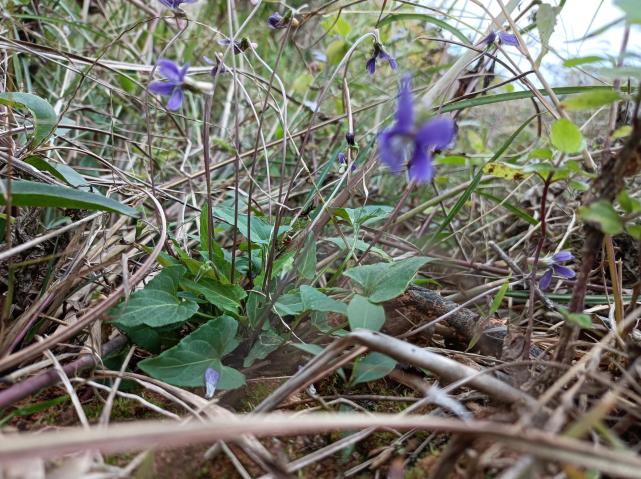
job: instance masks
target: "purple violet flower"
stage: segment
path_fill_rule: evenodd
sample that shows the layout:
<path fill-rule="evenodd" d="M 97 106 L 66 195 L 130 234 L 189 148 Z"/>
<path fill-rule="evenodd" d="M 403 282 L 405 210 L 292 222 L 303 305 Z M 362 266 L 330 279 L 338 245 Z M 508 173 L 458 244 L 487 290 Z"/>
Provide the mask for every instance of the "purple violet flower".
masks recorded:
<path fill-rule="evenodd" d="M 173 10 L 180 10 L 180 8 L 181 4 L 186 3 L 194 3 L 198 0 L 159 0 L 160 3 L 165 6 Z"/>
<path fill-rule="evenodd" d="M 455 139 L 456 127 L 454 121 L 444 116 L 436 116 L 416 129 L 414 123 L 414 112 L 413 101 L 410 86 L 411 79 L 409 73 L 401 80 L 394 125 L 379 134 L 379 156 L 382 162 L 395 174 L 399 174 L 408 158 L 409 179 L 417 183 L 429 182 L 433 176 L 432 158 L 435 151 L 446 148 Z"/>
<path fill-rule="evenodd" d="M 564 263 L 573 260 L 574 258 L 571 252 L 563 250 L 543 259 L 542 261 L 548 268 L 539 280 L 539 286 L 542 290 L 546 290 L 550 286 L 553 275 L 556 275 L 566 279 L 573 279 L 577 274 L 569 267 L 561 265 L 560 263 Z"/>
<path fill-rule="evenodd" d="M 207 368 L 204 375 L 205 386 L 206 388 L 206 393 L 205 395 L 206 399 L 211 399 L 214 395 L 216 388 L 218 382 L 220 378 L 220 373 L 212 368 Z"/>
<path fill-rule="evenodd" d="M 376 61 L 379 60 L 383 61 L 387 61 L 392 70 L 396 70 L 398 67 L 396 59 L 390 55 L 385 51 L 380 43 L 376 42 L 374 45 L 372 56 L 366 63 L 366 68 L 370 75 L 374 74 L 376 70 Z"/>
<path fill-rule="evenodd" d="M 492 32 L 486 37 L 481 41 L 481 44 L 491 45 L 495 43 L 498 35 L 499 44 L 504 44 L 506 45 L 518 47 L 519 45 L 516 35 L 502 31 L 497 32 Z"/>
<path fill-rule="evenodd" d="M 171 60 L 163 59 L 158 61 L 158 69 L 165 78 L 165 81 L 151 81 L 148 88 L 151 92 L 157 94 L 170 97 L 167 103 L 167 108 L 172 111 L 176 111 L 181 107 L 184 97 L 184 81 L 189 65 L 187 64 L 181 67 Z"/>
<path fill-rule="evenodd" d="M 268 22 L 268 26 L 273 29 L 283 29 L 287 28 L 287 23 L 284 19 L 284 17 L 277 12 L 274 12 L 273 14 L 269 16 L 267 22 Z"/>

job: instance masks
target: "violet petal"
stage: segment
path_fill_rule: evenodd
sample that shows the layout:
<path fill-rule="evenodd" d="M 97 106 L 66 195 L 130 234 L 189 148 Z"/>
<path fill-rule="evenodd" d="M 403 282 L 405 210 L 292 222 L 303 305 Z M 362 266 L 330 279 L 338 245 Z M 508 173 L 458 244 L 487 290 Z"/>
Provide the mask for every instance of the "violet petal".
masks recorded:
<path fill-rule="evenodd" d="M 218 382 L 220 378 L 220 374 L 215 369 L 211 368 L 207 368 L 205 372 L 204 377 L 206 392 L 205 398 L 211 399 L 214 395 L 216 388 Z"/>
<path fill-rule="evenodd" d="M 574 257 L 570 251 L 562 250 L 564 251 L 558 251 L 560 252 L 554 254 L 550 257 L 550 261 L 553 263 L 561 263 L 573 260 L 575 258 Z"/>
<path fill-rule="evenodd" d="M 414 153 L 409 165 L 409 179 L 417 183 L 425 183 L 430 181 L 433 176 L 432 156 L 422 145 L 416 144 Z"/>
<path fill-rule="evenodd" d="M 160 73 L 168 80 L 175 83 L 181 83 L 184 75 L 182 74 L 181 69 L 176 63 L 170 60 L 166 59 L 160 59 L 158 62 L 157 67 Z"/>
<path fill-rule="evenodd" d="M 443 149 L 449 145 L 453 140 L 455 135 L 455 124 L 453 120 L 444 116 L 440 116 L 432 119 L 424 124 L 418 131 L 416 137 L 416 143 L 424 146 L 431 147 L 435 149 Z"/>
<path fill-rule="evenodd" d="M 161 81 L 154 81 L 149 83 L 148 88 L 150 92 L 161 95 L 166 96 L 171 95 L 176 85 L 173 83 Z"/>
<path fill-rule="evenodd" d="M 499 39 L 501 44 L 505 44 L 505 45 L 518 47 L 519 45 L 517 38 L 514 34 L 512 34 L 505 32 L 499 32 Z"/>
<path fill-rule="evenodd" d="M 553 265 L 552 268 L 553 269 L 555 274 L 559 276 L 567 279 L 571 279 L 575 277 L 576 273 L 571 269 L 567 267 L 559 265 Z"/>
<path fill-rule="evenodd" d="M 547 269 L 539 281 L 539 286 L 541 290 L 547 290 L 550 285 L 552 278 L 552 276 L 553 272 L 551 268 Z"/>
<path fill-rule="evenodd" d="M 167 104 L 167 108 L 171 111 L 177 111 L 181 106 L 184 98 L 184 94 L 181 88 L 176 88 L 172 94 Z"/>

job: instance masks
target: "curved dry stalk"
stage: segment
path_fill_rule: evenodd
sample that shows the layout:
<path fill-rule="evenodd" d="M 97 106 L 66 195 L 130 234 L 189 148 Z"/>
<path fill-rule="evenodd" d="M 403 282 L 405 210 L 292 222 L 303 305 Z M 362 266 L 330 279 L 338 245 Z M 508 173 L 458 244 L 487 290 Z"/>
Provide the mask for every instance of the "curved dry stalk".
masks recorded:
<path fill-rule="evenodd" d="M 167 448 L 221 440 L 234 440 L 243 435 L 250 434 L 258 436 L 287 435 L 298 435 L 323 432 L 358 430 L 371 427 L 405 430 L 416 429 L 458 434 L 470 437 L 481 437 L 495 440 L 514 450 L 525 451 L 543 460 L 570 463 L 624 477 L 641 478 L 641 458 L 634 453 L 602 447 L 596 447 L 592 444 L 535 430 L 523 431 L 513 426 L 486 421 L 464 421 L 420 415 L 403 416 L 384 414 L 353 414 L 317 413 L 301 416 L 273 413 L 266 415 L 250 415 L 211 419 L 202 423 L 193 422 L 182 425 L 164 421 L 138 421 L 114 425 L 106 429 L 69 428 L 61 435 L 59 431 L 16 435 L 0 443 L 0 461 L 25 459 L 33 457 L 50 458 L 69 453 L 91 450 L 112 453 L 138 450 L 151 447 Z"/>

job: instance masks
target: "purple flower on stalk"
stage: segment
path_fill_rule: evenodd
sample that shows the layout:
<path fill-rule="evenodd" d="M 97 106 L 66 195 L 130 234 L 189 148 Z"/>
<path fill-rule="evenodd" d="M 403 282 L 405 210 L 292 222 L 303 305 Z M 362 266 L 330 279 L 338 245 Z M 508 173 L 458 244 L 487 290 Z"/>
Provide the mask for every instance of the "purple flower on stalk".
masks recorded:
<path fill-rule="evenodd" d="M 267 22 L 268 22 L 268 26 L 273 29 L 283 29 L 287 28 L 287 23 L 284 18 L 280 13 L 276 12 L 273 13 L 273 14 L 269 16 Z"/>
<path fill-rule="evenodd" d="M 211 399 L 214 395 L 216 388 L 218 382 L 220 378 L 220 373 L 212 368 L 207 368 L 204 375 L 205 386 L 206 388 L 206 393 L 205 395 L 206 399 Z"/>
<path fill-rule="evenodd" d="M 387 61 L 392 70 L 396 70 L 398 67 L 396 59 L 390 55 L 385 51 L 380 43 L 376 42 L 374 45 L 374 47 L 371 58 L 366 62 L 366 68 L 370 75 L 374 74 L 376 70 L 376 64 L 377 60 Z"/>
<path fill-rule="evenodd" d="M 409 73 L 401 80 L 394 125 L 379 134 L 379 156 L 382 162 L 395 174 L 399 174 L 408 159 L 409 179 L 417 183 L 429 182 L 433 176 L 433 169 L 432 160 L 434 152 L 445 148 L 455 139 L 456 127 L 454 121 L 444 116 L 438 116 L 424 123 L 417 129 L 414 124 L 414 110 L 410 84 L 411 79 Z"/>
<path fill-rule="evenodd" d="M 217 42 L 219 45 L 227 47 L 227 46 L 232 45 L 233 53 L 236 55 L 240 54 L 246 50 L 252 45 L 247 38 L 243 38 L 239 41 L 228 39 L 219 39 Z M 254 43 L 254 47 L 256 46 Z"/>
<path fill-rule="evenodd" d="M 344 173 L 345 169 L 347 165 L 347 159 L 344 153 L 342 151 L 338 153 L 337 158 L 340 166 L 339 171 L 340 173 Z M 355 162 L 352 162 L 351 170 L 352 172 L 356 170 L 356 166 Z"/>
<path fill-rule="evenodd" d="M 214 77 L 219 74 L 223 74 L 229 72 L 229 70 L 219 59 L 213 60 L 206 56 L 202 56 L 205 62 L 212 66 L 210 74 Z"/>
<path fill-rule="evenodd" d="M 149 90 L 153 93 L 170 97 L 167 103 L 167 108 L 172 111 L 178 110 L 182 104 L 184 97 L 184 81 L 189 65 L 187 64 L 182 67 L 170 60 L 164 59 L 160 59 L 157 66 L 161 74 L 165 77 L 165 81 L 152 81 L 149 85 Z"/>
<path fill-rule="evenodd" d="M 181 4 L 186 3 L 194 3 L 198 0 L 159 0 L 160 3 L 165 6 L 173 10 L 180 10 L 180 8 Z"/>
<path fill-rule="evenodd" d="M 506 45 L 518 47 L 519 45 L 517 37 L 513 34 L 502 31 L 497 32 L 492 32 L 480 42 L 483 44 L 490 45 L 495 43 L 498 35 L 499 44 L 504 44 Z"/>
<path fill-rule="evenodd" d="M 563 250 L 543 259 L 542 262 L 548 267 L 542 276 L 539 281 L 539 286 L 542 290 L 546 290 L 550 286 L 553 275 L 559 276 L 566 279 L 573 279 L 577 274 L 569 267 L 561 265 L 560 263 L 564 263 L 573 260 L 574 258 L 571 252 Z"/>

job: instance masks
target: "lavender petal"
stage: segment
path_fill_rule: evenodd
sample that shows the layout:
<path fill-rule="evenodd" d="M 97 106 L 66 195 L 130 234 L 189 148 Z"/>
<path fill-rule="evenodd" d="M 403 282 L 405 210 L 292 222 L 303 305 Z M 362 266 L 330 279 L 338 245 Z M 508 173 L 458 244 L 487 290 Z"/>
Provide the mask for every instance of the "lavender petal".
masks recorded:
<path fill-rule="evenodd" d="M 571 269 L 567 267 L 559 265 L 553 265 L 552 268 L 553 269 L 555 274 L 559 276 L 567 279 L 571 279 L 575 277 L 576 273 Z"/>
<path fill-rule="evenodd" d="M 208 368 L 205 372 L 204 377 L 206 393 L 205 397 L 210 400 L 214 395 L 216 388 L 218 382 L 220 378 L 220 373 L 212 368 Z"/>
<path fill-rule="evenodd" d="M 184 94 L 181 88 L 176 88 L 170 98 L 167 104 L 167 108 L 171 111 L 177 111 L 181 106 L 184 98 Z"/>
<path fill-rule="evenodd" d="M 455 122 L 449 118 L 443 116 L 439 116 L 425 123 L 418 131 L 416 135 L 416 142 L 421 145 L 431 147 L 435 149 L 443 149 L 449 145 L 453 140 L 455 136 Z"/>
<path fill-rule="evenodd" d="M 553 273 L 552 269 L 547 269 L 539 281 L 539 286 L 541 290 L 545 290 L 549 288 L 552 279 L 552 275 Z"/>

